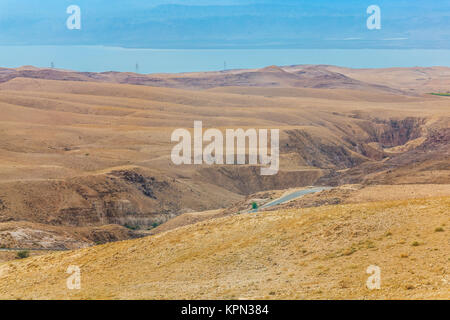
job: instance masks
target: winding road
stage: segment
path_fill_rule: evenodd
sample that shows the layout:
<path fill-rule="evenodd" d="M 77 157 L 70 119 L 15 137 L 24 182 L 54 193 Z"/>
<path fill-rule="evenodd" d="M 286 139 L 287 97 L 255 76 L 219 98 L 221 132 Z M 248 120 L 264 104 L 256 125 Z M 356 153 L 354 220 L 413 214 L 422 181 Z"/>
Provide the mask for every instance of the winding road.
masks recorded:
<path fill-rule="evenodd" d="M 302 197 L 308 194 L 316 193 L 322 191 L 331 189 L 331 187 L 315 187 L 313 188 L 306 189 L 302 190 L 299 190 L 289 194 L 267 203 L 263 205 L 257 209 L 253 209 L 246 212 L 250 213 L 254 213 L 259 211 L 259 209 L 263 209 L 271 207 L 285 203 Z"/>

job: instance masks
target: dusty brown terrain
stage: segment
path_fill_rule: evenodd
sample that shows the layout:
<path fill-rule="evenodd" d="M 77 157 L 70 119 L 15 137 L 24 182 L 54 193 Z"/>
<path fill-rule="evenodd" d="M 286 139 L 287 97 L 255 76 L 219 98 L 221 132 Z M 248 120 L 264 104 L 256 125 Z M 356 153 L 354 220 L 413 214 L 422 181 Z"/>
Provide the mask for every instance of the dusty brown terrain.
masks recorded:
<path fill-rule="evenodd" d="M 205 72 L 174 74 L 151 74 L 147 75 L 131 73 L 108 72 L 98 73 L 82 72 L 54 69 L 41 69 L 30 66 L 14 69 L 0 68 L 0 82 L 6 82 L 16 78 L 23 78 L 55 80 L 93 82 L 116 83 L 187 89 L 207 89 L 225 87 L 304 88 L 335 88 L 368 91 L 382 91 L 394 93 L 415 94 L 434 92 L 447 92 L 450 79 L 450 70 L 446 67 L 391 68 L 385 69 L 354 69 L 325 65 L 297 65 L 284 67 L 272 66 L 261 69 L 253 69 L 231 70 L 216 72 Z M 296 93 L 285 91 L 288 97 Z"/>
<path fill-rule="evenodd" d="M 450 196 L 450 184 L 431 185 L 427 184 L 409 184 L 407 185 L 343 185 L 329 190 L 325 190 L 317 193 L 305 195 L 282 204 L 259 209 L 260 212 L 273 211 L 277 211 L 287 209 L 298 209 L 342 204 L 366 203 L 386 201 L 405 200 L 424 199 L 432 197 L 439 197 Z M 182 214 L 155 228 L 148 231 L 144 231 L 142 234 L 147 235 L 151 235 L 179 228 L 180 227 L 223 217 L 246 213 L 252 208 L 252 203 L 256 202 L 260 206 L 286 195 L 287 195 L 299 189 L 289 189 L 287 190 L 282 190 L 263 192 L 247 196 L 244 200 L 238 202 L 228 208 L 210 211 L 189 213 Z"/>
<path fill-rule="evenodd" d="M 19 260 L 18 253 L 24 250 L 12 250 L 10 251 L 0 251 L 0 263 L 15 260 Z M 37 251 L 27 251 L 29 256 L 30 257 L 42 255 L 44 255 L 54 252 L 52 251 L 43 250 L 39 250 Z"/>
<path fill-rule="evenodd" d="M 15 260 L 0 265 L 0 298 L 26 298 L 249 298 L 253 299 L 350 298 L 449 298 L 448 282 L 450 167 L 450 101 L 448 97 L 427 94 L 433 92 L 447 92 L 450 85 L 450 69 L 442 67 L 399 69 L 351 69 L 329 66 L 272 66 L 258 70 L 235 70 L 210 73 L 142 75 L 127 73 L 86 73 L 29 67 L 0 70 L 0 247 L 32 249 L 84 249 L 47 255 L 42 252 L 31 252 L 39 257 L 16 261 L 16 252 L 0 252 L 0 261 Z M 195 120 L 202 120 L 204 128 L 280 129 L 280 172 L 274 176 L 260 176 L 258 166 L 174 166 L 170 159 L 170 134 L 177 128 L 192 128 Z M 254 203 L 263 204 L 295 190 L 314 185 L 335 187 L 266 209 L 256 214 L 242 214 Z M 75 264 L 83 269 L 83 290 L 70 292 L 65 288 L 66 267 Z M 369 291 L 365 286 L 365 269 L 373 263 L 383 269 L 383 290 Z"/>
<path fill-rule="evenodd" d="M 448 68 L 426 68 L 371 70 L 355 70 L 326 66 L 305 66 L 277 67 L 273 66 L 258 70 L 237 70 L 221 72 L 169 75 L 144 75 L 113 73 L 85 73 L 28 67 L 0 70 L 0 133 L 0 228 L 5 231 L 0 235 L 2 243 L 11 243 L 11 236 L 22 222 L 34 223 L 35 227 L 26 229 L 28 242 L 43 246 L 39 233 L 52 234 L 50 242 L 57 247 L 73 248 L 69 243 L 82 247 L 108 239 L 112 241 L 134 236 L 183 213 L 229 208 L 253 193 L 314 185 L 371 184 L 449 184 L 449 98 L 423 94 L 424 90 L 436 92 L 450 85 Z M 192 128 L 194 120 L 203 120 L 204 127 L 229 128 L 279 128 L 281 132 L 281 170 L 275 177 L 261 177 L 256 166 L 174 166 L 170 160 L 170 135 L 175 128 Z M 67 229 L 89 227 L 96 236 L 71 236 L 64 241 Z M 112 224 L 118 226 L 112 231 L 100 227 Z M 418 74 L 426 74 L 426 80 L 418 80 Z"/>
<path fill-rule="evenodd" d="M 409 184 L 407 185 L 343 185 L 339 187 L 328 190 L 321 191 L 320 193 L 306 195 L 298 199 L 295 199 L 287 203 L 265 209 L 263 211 L 275 211 L 283 209 L 300 208 L 319 207 L 325 205 L 364 203 L 386 201 L 405 200 L 424 199 L 432 197 L 439 197 L 450 196 L 450 184 Z"/>
<path fill-rule="evenodd" d="M 139 237 L 139 235 L 132 231 L 119 225 L 105 225 L 97 227 L 65 227 L 21 221 L 17 222 L 5 222 L 0 225 L 0 230 L 1 248 L 47 249 L 74 249 L 93 245 Z"/>
<path fill-rule="evenodd" d="M 416 200 L 378 202 L 329 206 L 305 209 L 293 209 L 220 218 L 180 228 L 151 237 L 92 247 L 71 252 L 46 255 L 0 265 L 0 298 L 15 299 L 237 299 L 444 299 L 450 298 L 449 275 L 449 197 Z M 66 286 L 68 265 L 78 265 L 81 269 L 81 290 L 68 290 Z M 372 264 L 381 268 L 381 290 L 369 290 L 366 286 L 368 275 L 365 270 Z"/>

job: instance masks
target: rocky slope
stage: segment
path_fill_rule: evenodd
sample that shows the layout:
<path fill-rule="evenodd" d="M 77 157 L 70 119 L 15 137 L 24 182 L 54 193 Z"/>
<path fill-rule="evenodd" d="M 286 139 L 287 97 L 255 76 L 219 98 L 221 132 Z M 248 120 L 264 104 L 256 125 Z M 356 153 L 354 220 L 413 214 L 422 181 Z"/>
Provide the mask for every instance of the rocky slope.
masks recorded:
<path fill-rule="evenodd" d="M 423 68 L 359 69 L 354 69 L 323 65 L 300 65 L 283 67 L 271 66 L 260 69 L 252 69 L 232 70 L 217 72 L 204 72 L 177 74 L 145 74 L 110 72 L 97 73 L 87 72 L 79 72 L 56 69 L 41 69 L 30 66 L 26 66 L 16 69 L 0 68 L 0 83 L 9 81 L 16 78 L 25 78 L 70 81 L 81 81 L 113 83 L 179 88 L 200 89 L 207 89 L 225 87 L 247 87 L 302 88 L 345 89 L 407 94 L 414 94 L 428 92 L 439 92 L 448 88 L 448 84 L 450 80 L 450 68 L 443 67 Z"/>
<path fill-rule="evenodd" d="M 449 197 L 416 200 L 364 203 L 267 212 L 215 219 L 180 228 L 151 237 L 98 246 L 77 251 L 40 256 L 18 261 L 0 264 L 0 298 L 7 299 L 446 299 L 450 298 L 448 259 L 449 246 L 448 237 L 449 218 L 446 209 L 450 206 Z M 71 264 L 81 268 L 81 290 L 68 290 L 66 284 L 68 276 L 66 270 Z M 365 272 L 373 264 L 381 269 L 381 290 L 370 290 L 365 286 L 369 275 Z"/>
<path fill-rule="evenodd" d="M 119 240 L 132 236 L 137 231 L 146 231 L 183 213 L 227 208 L 256 192 L 302 187 L 316 184 L 337 186 L 344 184 L 449 184 L 449 170 L 448 129 L 450 120 L 448 98 L 421 94 L 414 79 L 418 70 L 386 70 L 390 85 L 398 80 L 400 86 L 382 87 L 369 70 L 350 70 L 327 66 L 305 66 L 273 67 L 257 70 L 236 70 L 224 72 L 171 75 L 90 74 L 59 70 L 45 70 L 30 67 L 0 70 L 0 132 L 3 138 L 0 143 L 0 227 L 9 234 L 16 232 L 18 223 L 35 223 L 25 243 L 42 243 L 39 232 L 55 234 L 53 245 L 72 248 L 73 243 L 83 246 L 98 241 L 92 237 L 69 235 L 66 242 L 59 238 L 68 227 L 87 228 L 98 235 L 103 226 L 114 224 L 118 227 L 103 233 L 101 239 Z M 195 120 L 203 120 L 205 128 L 280 128 L 280 170 L 277 176 L 263 177 L 256 166 L 174 166 L 170 159 L 170 135 L 176 128 L 192 128 Z M 448 84 L 446 68 L 425 69 L 431 89 L 435 83 Z M 129 77 L 155 78 L 162 87 L 131 85 Z M 43 227 L 61 228 L 58 232 Z M 191 88 L 196 90 L 184 90 L 171 87 Z M 380 76 L 379 70 L 372 70 L 373 74 Z"/>

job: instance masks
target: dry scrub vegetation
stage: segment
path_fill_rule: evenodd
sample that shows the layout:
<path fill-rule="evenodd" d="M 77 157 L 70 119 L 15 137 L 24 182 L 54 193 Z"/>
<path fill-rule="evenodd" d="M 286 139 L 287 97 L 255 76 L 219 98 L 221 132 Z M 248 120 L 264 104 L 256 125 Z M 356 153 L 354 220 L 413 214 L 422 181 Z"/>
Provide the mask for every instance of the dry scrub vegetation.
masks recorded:
<path fill-rule="evenodd" d="M 17 299 L 129 299 L 206 298 L 291 299 L 450 298 L 448 268 L 449 263 L 450 153 L 450 113 L 448 97 L 428 95 L 427 92 L 444 92 L 450 85 L 450 68 L 351 69 L 329 66 L 271 66 L 264 69 L 171 75 L 139 75 L 127 73 L 84 73 L 28 67 L 0 70 L 0 248 L 81 249 L 76 251 L 62 252 L 16 260 L 16 252 L 0 252 L 0 268 L 0 298 Z M 205 128 L 276 128 L 280 129 L 280 171 L 276 176 L 262 177 L 255 166 L 175 166 L 170 162 L 170 135 L 176 128 L 192 128 L 194 120 L 202 120 Z M 334 188 L 253 214 L 235 215 L 248 210 L 253 202 L 264 203 L 287 192 L 313 185 Z M 368 265 L 378 265 L 382 271 L 382 290 L 370 291 L 365 287 Z M 79 265 L 82 271 L 81 291 L 66 290 L 67 269 L 68 265 Z"/>
<path fill-rule="evenodd" d="M 312 299 L 446 299 L 450 298 L 449 275 L 450 244 L 448 234 L 450 197 L 417 200 L 378 202 L 258 213 L 221 218 L 180 228 L 147 238 L 103 245 L 66 253 L 58 253 L 0 265 L 0 297 L 11 299 L 133 299 Z M 66 290 L 66 271 L 68 265 L 79 265 L 82 271 L 82 289 L 78 291 Z M 370 291 L 366 287 L 368 265 L 378 265 L 382 271 L 382 289 Z"/>

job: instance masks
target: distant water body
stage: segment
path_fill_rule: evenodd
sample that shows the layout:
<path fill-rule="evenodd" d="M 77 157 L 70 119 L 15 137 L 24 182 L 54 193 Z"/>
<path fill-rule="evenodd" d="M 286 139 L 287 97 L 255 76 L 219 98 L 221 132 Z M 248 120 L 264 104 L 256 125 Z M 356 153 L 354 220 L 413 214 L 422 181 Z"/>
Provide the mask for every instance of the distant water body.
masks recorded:
<path fill-rule="evenodd" d="M 450 50 L 405 49 L 401 50 L 379 49 L 226 49 L 210 50 L 206 49 L 186 50 L 159 49 L 131 49 L 114 47 L 94 46 L 0 46 L 0 67 L 7 67 L 11 68 L 26 65 L 31 65 L 39 67 L 49 67 L 53 64 L 54 68 L 68 69 L 78 71 L 100 72 L 111 71 L 149 73 L 171 73 L 201 71 L 213 71 L 226 69 L 257 68 L 273 65 L 324 64 L 356 68 L 371 68 L 429 66 L 450 66 Z"/>

